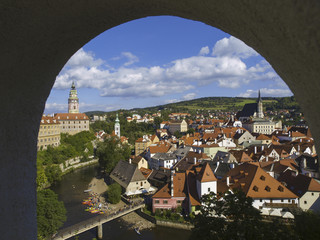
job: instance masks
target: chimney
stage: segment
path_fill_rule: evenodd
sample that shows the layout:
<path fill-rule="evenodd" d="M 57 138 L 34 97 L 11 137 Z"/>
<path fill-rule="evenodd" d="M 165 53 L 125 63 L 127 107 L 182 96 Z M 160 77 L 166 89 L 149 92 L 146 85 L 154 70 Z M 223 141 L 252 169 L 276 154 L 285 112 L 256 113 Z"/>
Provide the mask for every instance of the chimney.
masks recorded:
<path fill-rule="evenodd" d="M 230 178 L 229 175 L 226 179 L 226 183 L 228 187 L 230 184 Z"/>
<path fill-rule="evenodd" d="M 257 146 L 254 146 L 254 154 L 257 154 Z"/>
<path fill-rule="evenodd" d="M 268 162 L 268 157 L 270 156 L 266 156 L 266 162 Z"/>
<path fill-rule="evenodd" d="M 175 170 L 171 170 L 171 197 L 175 196 L 174 195 L 174 188 L 173 181 L 173 177 L 175 173 Z"/>
<path fill-rule="evenodd" d="M 264 149 L 264 145 L 262 145 L 261 148 L 262 152 Z"/>
<path fill-rule="evenodd" d="M 197 162 L 197 158 L 195 156 L 194 158 L 194 164 L 198 163 Z"/>
<path fill-rule="evenodd" d="M 129 160 L 129 164 L 132 164 L 132 161 L 130 157 Z"/>

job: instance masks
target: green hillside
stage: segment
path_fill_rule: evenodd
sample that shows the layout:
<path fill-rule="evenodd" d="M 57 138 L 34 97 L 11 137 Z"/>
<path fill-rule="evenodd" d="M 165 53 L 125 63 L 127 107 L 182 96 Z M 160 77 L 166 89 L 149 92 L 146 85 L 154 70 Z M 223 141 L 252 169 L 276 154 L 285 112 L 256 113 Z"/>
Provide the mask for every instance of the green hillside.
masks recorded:
<path fill-rule="evenodd" d="M 226 97 L 206 97 L 202 98 L 184 101 L 151 107 L 141 108 L 136 108 L 129 110 L 119 110 L 123 112 L 130 111 L 135 111 L 141 113 L 153 113 L 159 110 L 168 110 L 168 112 L 185 112 L 194 113 L 198 111 L 229 111 L 236 112 L 242 109 L 244 105 L 248 103 L 252 103 L 256 102 L 256 98 L 227 97 Z M 293 96 L 291 97 L 274 97 L 262 98 L 265 110 L 296 109 L 294 110 L 300 111 L 300 107 Z M 92 111 L 87 113 L 88 115 L 97 114 L 104 114 L 100 111 Z"/>

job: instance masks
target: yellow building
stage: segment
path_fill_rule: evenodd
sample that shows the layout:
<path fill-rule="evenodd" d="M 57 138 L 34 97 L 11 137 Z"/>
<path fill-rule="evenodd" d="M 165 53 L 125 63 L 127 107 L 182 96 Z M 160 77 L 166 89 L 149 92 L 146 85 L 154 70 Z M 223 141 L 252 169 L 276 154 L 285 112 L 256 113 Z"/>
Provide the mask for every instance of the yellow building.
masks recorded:
<path fill-rule="evenodd" d="M 89 119 L 87 115 L 83 113 L 58 113 L 54 115 L 57 120 L 60 124 L 60 132 L 63 133 L 69 133 L 67 134 L 73 135 L 82 131 L 89 131 Z"/>
<path fill-rule="evenodd" d="M 45 149 L 50 145 L 54 147 L 60 145 L 60 125 L 56 118 L 47 116 L 43 116 L 41 120 L 40 125 L 38 137 L 38 141 L 37 148 L 38 150 Z"/>

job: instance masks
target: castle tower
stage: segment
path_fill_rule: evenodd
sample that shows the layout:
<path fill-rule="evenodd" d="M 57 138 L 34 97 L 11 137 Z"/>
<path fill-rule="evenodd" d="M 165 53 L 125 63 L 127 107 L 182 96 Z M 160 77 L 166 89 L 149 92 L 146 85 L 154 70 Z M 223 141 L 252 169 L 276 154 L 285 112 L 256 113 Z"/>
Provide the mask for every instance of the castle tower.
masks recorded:
<path fill-rule="evenodd" d="M 120 139 L 120 122 L 118 118 L 118 114 L 117 113 L 116 117 L 114 131 L 115 131 L 115 135 L 119 137 Z"/>
<path fill-rule="evenodd" d="M 74 82 L 73 81 L 69 95 L 68 102 L 68 113 L 79 113 L 79 100 L 77 94 L 77 90 L 76 90 Z"/>
<path fill-rule="evenodd" d="M 260 118 L 264 118 L 263 109 L 263 105 L 261 97 L 260 91 L 259 89 L 257 104 L 257 117 Z"/>

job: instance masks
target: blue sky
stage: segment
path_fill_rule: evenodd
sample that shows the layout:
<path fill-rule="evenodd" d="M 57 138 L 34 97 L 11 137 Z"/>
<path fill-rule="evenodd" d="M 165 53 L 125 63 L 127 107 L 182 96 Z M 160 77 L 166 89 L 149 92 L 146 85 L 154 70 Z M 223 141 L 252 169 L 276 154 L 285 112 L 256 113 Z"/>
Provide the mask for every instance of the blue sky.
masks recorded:
<path fill-rule="evenodd" d="M 129 22 L 106 31 L 93 39 L 74 54 L 66 64 L 58 76 L 46 104 L 45 114 L 60 112 L 67 112 L 67 100 L 72 81 L 75 81 L 80 101 L 80 112 L 97 110 L 106 111 L 152 106 L 203 97 L 214 96 L 231 96 L 256 97 L 259 88 L 263 97 L 270 96 L 292 96 L 291 92 L 287 86 L 264 59 L 254 50 L 238 39 L 220 30 L 199 22 L 168 16 L 149 17 Z"/>

